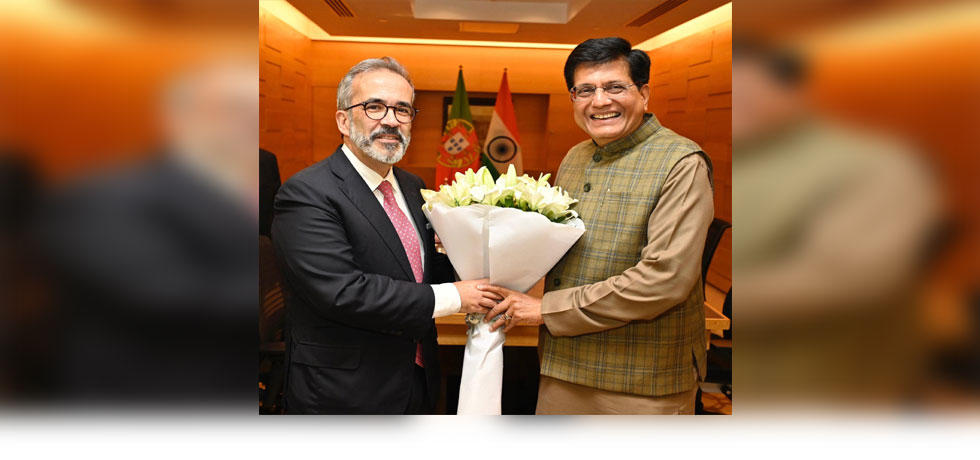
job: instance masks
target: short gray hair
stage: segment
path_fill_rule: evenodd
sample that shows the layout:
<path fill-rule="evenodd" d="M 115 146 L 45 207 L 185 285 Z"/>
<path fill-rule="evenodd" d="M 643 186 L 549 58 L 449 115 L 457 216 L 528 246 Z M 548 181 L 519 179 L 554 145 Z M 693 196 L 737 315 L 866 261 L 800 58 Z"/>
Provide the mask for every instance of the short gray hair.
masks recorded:
<path fill-rule="evenodd" d="M 385 56 L 380 58 L 372 58 L 361 61 L 352 67 L 343 78 L 338 86 L 337 97 L 337 104 L 338 110 L 343 110 L 351 105 L 352 91 L 352 82 L 357 75 L 368 72 L 382 70 L 386 70 L 402 76 L 409 84 L 413 89 L 412 103 L 415 97 L 414 86 L 407 71 L 398 61 L 393 58 Z"/>

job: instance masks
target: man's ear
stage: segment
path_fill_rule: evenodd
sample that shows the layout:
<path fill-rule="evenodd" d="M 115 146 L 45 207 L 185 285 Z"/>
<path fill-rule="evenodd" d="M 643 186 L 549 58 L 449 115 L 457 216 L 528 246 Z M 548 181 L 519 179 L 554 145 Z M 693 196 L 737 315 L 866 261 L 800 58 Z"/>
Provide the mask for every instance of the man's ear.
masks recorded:
<path fill-rule="evenodd" d="M 644 101 L 644 108 L 648 107 L 650 93 L 650 89 L 649 84 L 645 84 L 640 88 L 640 92 L 642 97 Z"/>
<path fill-rule="evenodd" d="M 342 135 L 349 137 L 350 135 L 350 126 L 351 120 L 348 111 L 342 110 L 338 110 L 335 115 L 338 129 Z"/>

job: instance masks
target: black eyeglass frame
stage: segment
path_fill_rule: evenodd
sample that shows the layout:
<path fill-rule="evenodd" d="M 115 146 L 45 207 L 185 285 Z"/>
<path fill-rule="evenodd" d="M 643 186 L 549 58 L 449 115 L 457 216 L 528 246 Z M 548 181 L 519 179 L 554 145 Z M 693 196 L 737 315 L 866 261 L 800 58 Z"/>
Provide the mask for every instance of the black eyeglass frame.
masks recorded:
<path fill-rule="evenodd" d="M 399 118 L 397 110 L 394 112 L 396 121 L 403 124 L 412 122 L 417 115 L 421 110 L 412 106 L 396 105 L 389 105 L 376 101 L 367 101 L 352 105 L 342 110 L 350 110 L 359 106 L 364 110 L 365 114 L 369 119 L 377 121 L 385 118 L 390 110 L 399 108 L 412 110 L 411 118 L 407 121 L 404 121 Z M 380 118 L 373 118 L 368 112 L 366 106 L 370 104 L 377 104 L 385 107 L 385 111 Z"/>
<path fill-rule="evenodd" d="M 602 89 L 605 93 L 609 94 L 607 88 L 614 86 L 624 86 L 625 90 L 621 93 L 615 93 L 610 96 L 618 96 L 627 92 L 629 88 L 635 86 L 639 88 L 639 84 L 633 83 L 624 85 L 620 83 L 614 83 L 606 86 L 594 87 L 591 85 L 584 85 L 593 88 L 593 94 L 587 98 L 583 98 L 582 100 L 587 100 L 595 97 L 595 90 Z M 580 87 L 572 87 L 569 91 L 571 99 L 574 101 L 578 101 L 576 94 Z"/>

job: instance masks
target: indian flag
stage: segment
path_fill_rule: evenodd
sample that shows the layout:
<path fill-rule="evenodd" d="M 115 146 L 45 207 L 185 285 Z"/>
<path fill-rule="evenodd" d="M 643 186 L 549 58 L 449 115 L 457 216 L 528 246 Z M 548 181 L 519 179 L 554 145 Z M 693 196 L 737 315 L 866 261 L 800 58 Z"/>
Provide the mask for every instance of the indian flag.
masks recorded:
<path fill-rule="evenodd" d="M 519 137 L 513 103 L 505 69 L 496 100 L 494 111 L 485 140 L 482 161 L 491 171 L 496 178 L 500 172 L 507 171 L 508 166 L 513 164 L 517 175 L 523 175 L 523 163 Z"/>

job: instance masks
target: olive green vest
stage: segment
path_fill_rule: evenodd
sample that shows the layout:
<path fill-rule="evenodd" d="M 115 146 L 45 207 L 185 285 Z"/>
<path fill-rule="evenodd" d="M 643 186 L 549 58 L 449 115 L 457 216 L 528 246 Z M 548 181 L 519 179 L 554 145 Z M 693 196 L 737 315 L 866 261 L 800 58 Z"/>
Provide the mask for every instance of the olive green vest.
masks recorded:
<path fill-rule="evenodd" d="M 679 160 L 691 154 L 701 154 L 707 162 L 710 176 L 711 162 L 697 144 L 660 125 L 655 116 L 647 113 L 644 123 L 631 135 L 599 148 L 591 140 L 578 144 L 569 151 L 559 169 L 556 182 L 579 200 L 576 208 L 584 222 L 586 231 L 582 237 L 546 276 L 545 291 L 576 287 L 602 281 L 622 273 L 639 262 L 641 251 L 648 241 L 648 221 L 659 200 L 662 187 L 670 171 Z M 705 371 L 706 343 L 703 287 L 699 278 L 684 301 L 652 320 L 634 321 L 622 327 L 601 332 L 569 337 L 553 336 L 542 326 L 542 351 L 541 374 L 565 381 L 603 390 L 641 395 L 659 396 L 688 391 L 696 384 L 695 366 L 702 377 Z"/>

